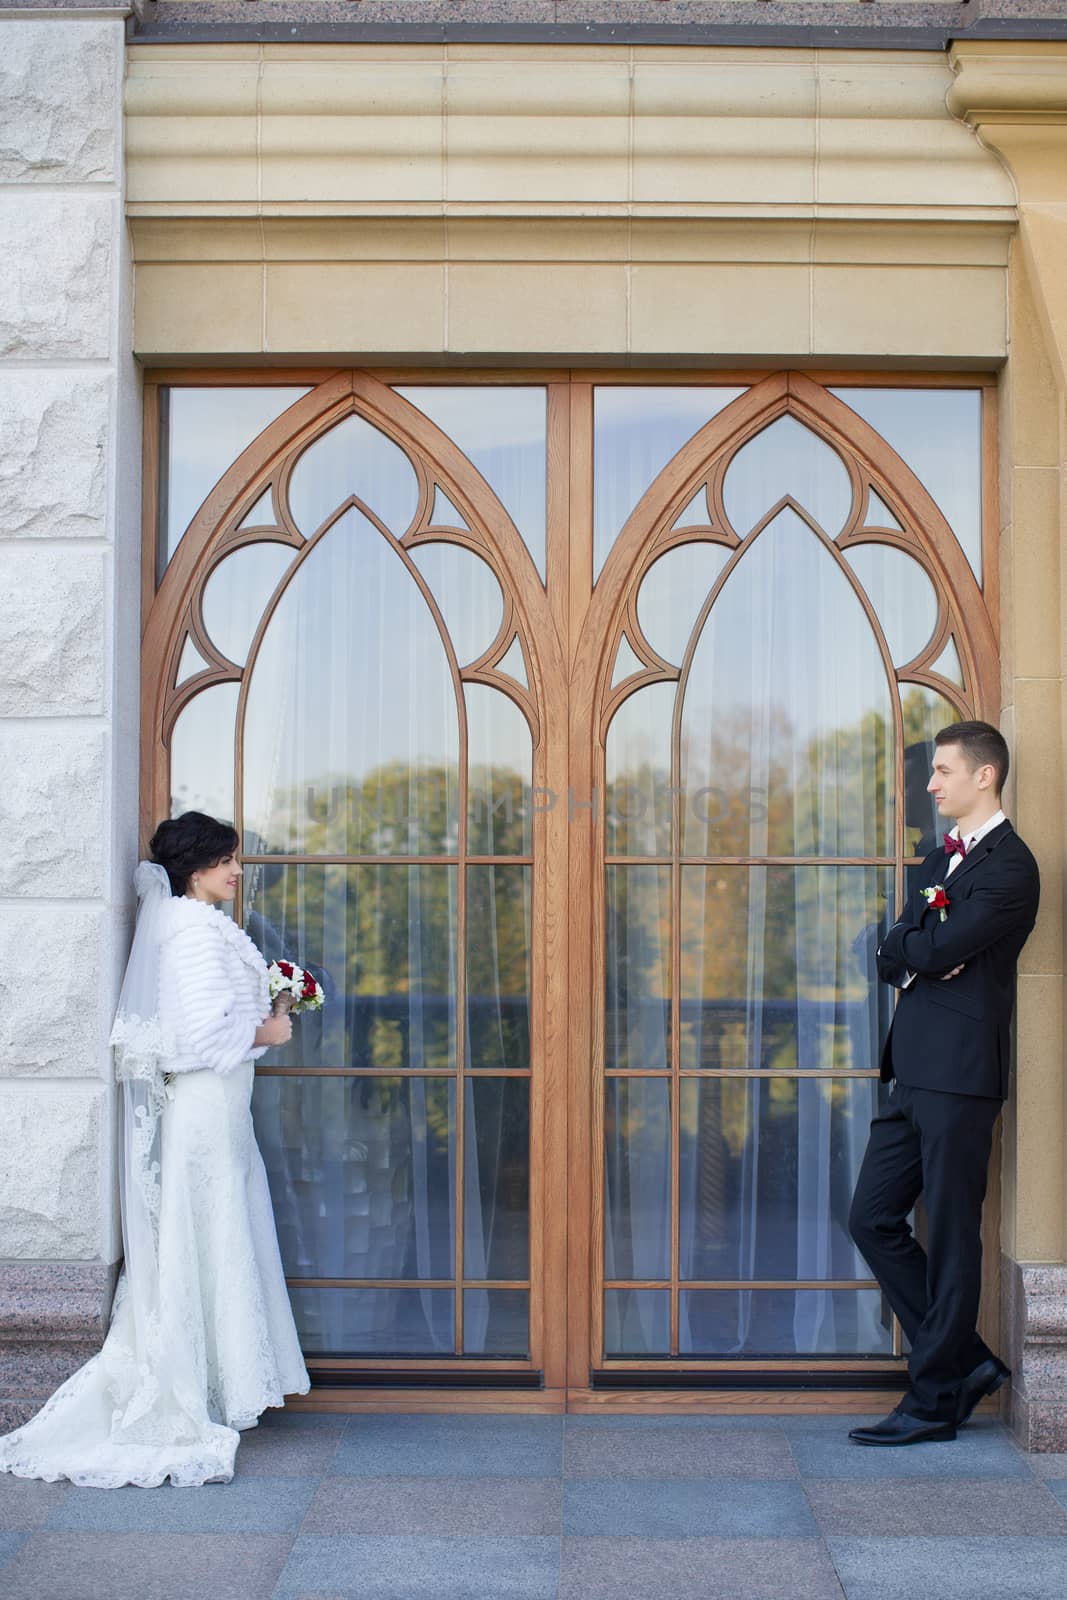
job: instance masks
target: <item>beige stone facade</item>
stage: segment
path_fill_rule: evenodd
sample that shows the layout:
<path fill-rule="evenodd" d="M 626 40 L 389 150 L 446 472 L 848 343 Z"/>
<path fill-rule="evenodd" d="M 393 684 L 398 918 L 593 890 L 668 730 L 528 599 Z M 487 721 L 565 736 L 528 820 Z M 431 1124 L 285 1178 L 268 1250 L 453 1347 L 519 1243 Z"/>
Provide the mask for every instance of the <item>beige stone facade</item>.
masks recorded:
<path fill-rule="evenodd" d="M 140 449 L 134 411 L 116 398 L 130 353 L 145 367 L 462 365 L 525 367 L 977 371 L 999 375 L 1002 723 L 1014 753 L 1010 810 L 1042 865 L 1043 911 L 1020 968 L 1015 1090 L 1004 1120 L 1000 1231 L 1005 1353 L 1015 1370 L 1014 1422 L 1029 1446 L 1063 1448 L 1067 1432 L 1067 1100 L 1064 1094 L 1065 608 L 1062 544 L 1067 524 L 1067 42 L 960 42 L 945 50 L 632 44 L 132 42 L 125 47 L 124 113 L 114 98 L 123 53 L 118 22 L 5 19 L 0 27 L 19 42 L 11 99 L 35 95 L 22 164 L 3 171 L 7 242 L 24 268 L 0 292 L 0 400 L 8 443 L 0 470 L 0 568 L 43 598 L 0 626 L 0 653 L 9 664 L 0 704 L 5 836 L 0 938 L 9 957 L 31 942 L 60 974 L 71 1024 L 39 1027 L 8 998 L 0 1027 L 0 1101 L 4 1106 L 0 1254 L 13 1263 L 114 1263 L 120 1251 L 112 1211 L 105 1025 L 121 958 L 120 880 L 134 854 L 130 785 L 134 717 L 115 674 L 127 654 L 139 583 L 116 555 L 122 463 Z M 82 130 L 66 128 L 61 149 L 42 110 L 42 61 L 67 83 L 74 43 L 101 74 Z M 121 204 L 134 259 L 132 334 L 123 319 Z M 100 955 L 104 978 L 90 992 L 73 948 Z M 9 1345 L 7 1393 L 15 1400 L 38 1390 L 17 1376 Z M 8 1297 L 32 1299 L 24 1264 Z"/>

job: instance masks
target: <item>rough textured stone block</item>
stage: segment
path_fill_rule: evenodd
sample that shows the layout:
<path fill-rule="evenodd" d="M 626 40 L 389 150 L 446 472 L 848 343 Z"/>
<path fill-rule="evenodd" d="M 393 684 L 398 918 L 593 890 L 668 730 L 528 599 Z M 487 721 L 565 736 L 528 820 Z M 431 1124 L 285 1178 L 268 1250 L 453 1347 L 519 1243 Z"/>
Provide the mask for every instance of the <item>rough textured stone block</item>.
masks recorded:
<path fill-rule="evenodd" d="M 103 537 L 107 532 L 106 514 L 110 387 L 108 378 L 40 370 L 0 372 L 0 537 Z"/>
<path fill-rule="evenodd" d="M 103 930 L 101 913 L 57 908 L 0 908 L 0 1076 L 86 1076 L 105 1073 L 109 1062 L 103 1045 L 99 1000 Z M 27 962 L 48 975 L 49 1002 L 42 1006 L 39 994 L 27 989 L 19 977 Z"/>
<path fill-rule="evenodd" d="M 0 856 L 0 896 L 39 896 L 51 898 L 93 897 L 102 894 L 104 823 L 104 732 L 100 726 L 65 725 L 58 729 L 9 723 L 0 727 L 0 770 L 5 776 L 0 788 L 0 834 L 6 845 Z"/>
<path fill-rule="evenodd" d="M 1067 1268 L 1062 1265 L 1019 1264 L 1004 1256 L 1002 1260 L 1002 1281 L 1005 1285 L 1002 1317 L 1005 1327 L 1005 1357 L 1012 1369 L 1011 1420 L 1016 1439 L 1027 1450 L 1044 1453 L 1067 1451 Z"/>
<path fill-rule="evenodd" d="M 0 77 L 0 181 L 48 183 L 114 181 L 122 38 L 121 25 L 88 21 L 73 27 L 57 27 L 50 21 L 19 20 L 5 24 Z"/>
<path fill-rule="evenodd" d="M 111 280 L 112 237 L 116 230 L 118 199 L 110 196 L 35 195 L 27 198 L 24 192 L 17 197 L 7 194 L 0 197 L 0 236 L 4 241 L 5 270 L 0 275 L 0 355 L 16 358 L 102 359 L 109 354 L 112 292 Z"/>
<path fill-rule="evenodd" d="M 104 585 L 103 558 L 98 553 L 0 546 L 0 594 L 19 594 L 19 605 L 0 608 L 0 716 L 38 716 L 100 713 L 104 707 L 103 683 Z"/>
<path fill-rule="evenodd" d="M 0 1256 L 12 1259 L 75 1259 L 96 1256 L 100 1242 L 100 1171 L 102 1120 L 108 1090 L 85 1085 L 37 1086 L 7 1082 L 0 1089 Z"/>

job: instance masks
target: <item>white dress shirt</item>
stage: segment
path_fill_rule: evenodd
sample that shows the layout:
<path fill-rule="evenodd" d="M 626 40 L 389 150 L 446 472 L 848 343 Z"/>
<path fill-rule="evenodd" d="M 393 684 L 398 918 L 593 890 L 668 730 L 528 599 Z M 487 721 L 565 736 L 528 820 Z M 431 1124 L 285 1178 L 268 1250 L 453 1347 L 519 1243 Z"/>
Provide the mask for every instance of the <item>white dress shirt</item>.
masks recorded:
<path fill-rule="evenodd" d="M 965 837 L 966 851 L 968 855 L 980 840 L 1006 820 L 1004 812 L 998 809 L 996 813 L 976 830 Z M 958 852 L 954 852 L 949 863 L 946 876 L 950 876 L 963 859 Z M 960 835 L 958 825 L 951 830 L 951 836 L 958 839 Z"/>

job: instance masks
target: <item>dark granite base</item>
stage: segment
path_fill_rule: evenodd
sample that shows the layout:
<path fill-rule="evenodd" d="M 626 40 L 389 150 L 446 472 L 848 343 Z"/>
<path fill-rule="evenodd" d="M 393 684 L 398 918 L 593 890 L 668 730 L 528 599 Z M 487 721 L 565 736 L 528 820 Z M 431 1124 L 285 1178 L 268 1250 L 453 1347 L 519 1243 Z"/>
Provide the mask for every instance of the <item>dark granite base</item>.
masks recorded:
<path fill-rule="evenodd" d="M 35 1412 L 61 1382 L 99 1350 L 106 1334 L 119 1265 L 94 1262 L 0 1262 L 0 1432 L 16 1426 Z"/>
<path fill-rule="evenodd" d="M 1005 1256 L 1002 1260 L 1002 1301 L 1003 1355 L 1013 1371 L 1009 1421 L 1020 1445 L 1031 1452 L 1067 1452 L 1067 1266 L 1055 1264 L 1020 1264 Z"/>

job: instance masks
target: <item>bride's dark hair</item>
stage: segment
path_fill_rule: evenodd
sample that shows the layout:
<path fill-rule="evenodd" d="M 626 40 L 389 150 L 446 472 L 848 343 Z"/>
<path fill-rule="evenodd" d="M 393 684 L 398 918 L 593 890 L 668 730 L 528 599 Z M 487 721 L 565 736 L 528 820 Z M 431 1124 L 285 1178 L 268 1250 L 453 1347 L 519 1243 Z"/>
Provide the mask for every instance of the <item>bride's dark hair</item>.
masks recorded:
<path fill-rule="evenodd" d="M 190 877 L 196 872 L 216 865 L 225 857 L 236 852 L 239 835 L 232 825 L 196 811 L 189 811 L 174 819 L 167 819 L 159 824 L 149 843 L 152 860 L 166 869 L 174 896 L 185 895 Z"/>

